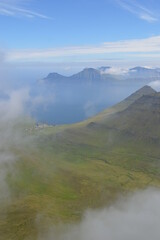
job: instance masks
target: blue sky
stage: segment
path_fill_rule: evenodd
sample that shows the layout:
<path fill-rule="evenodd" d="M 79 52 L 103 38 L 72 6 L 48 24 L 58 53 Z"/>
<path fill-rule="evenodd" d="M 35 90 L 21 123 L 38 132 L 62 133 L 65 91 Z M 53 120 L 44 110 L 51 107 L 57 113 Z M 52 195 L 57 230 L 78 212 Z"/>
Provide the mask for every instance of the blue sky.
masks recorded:
<path fill-rule="evenodd" d="M 80 0 L 78 1 L 72 0 L 0 0 L 0 54 L 5 57 L 5 61 L 12 62 L 45 62 L 57 62 L 90 61 L 90 62 L 108 59 L 119 59 L 123 61 L 135 61 L 140 58 L 142 62 L 145 61 L 155 62 L 160 60 L 160 1 L 154 0 L 141 0 L 137 1 L 133 0 Z"/>

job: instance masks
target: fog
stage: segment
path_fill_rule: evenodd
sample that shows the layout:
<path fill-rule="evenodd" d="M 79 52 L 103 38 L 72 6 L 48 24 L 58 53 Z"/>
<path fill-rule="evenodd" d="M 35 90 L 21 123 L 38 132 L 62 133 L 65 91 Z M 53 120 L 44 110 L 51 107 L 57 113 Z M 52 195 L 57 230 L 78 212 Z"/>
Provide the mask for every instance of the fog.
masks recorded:
<path fill-rule="evenodd" d="M 4 52 L 0 52 L 0 75 L 1 79 L 0 90 L 0 96 L 3 95 L 3 91 L 9 91 L 23 89 L 27 89 L 30 97 L 26 105 L 26 109 L 37 122 L 52 124 L 69 124 L 82 121 L 90 117 L 91 117 L 107 108 L 112 106 L 118 103 L 143 86 L 149 83 L 147 79 L 119 79 L 119 74 L 123 75 L 127 74 L 127 69 L 134 66 L 121 66 L 121 64 L 115 63 L 112 65 L 112 62 L 106 61 L 92 63 L 90 62 L 60 63 L 46 63 L 48 62 L 40 63 L 5 63 L 5 56 Z M 70 76 L 81 71 L 86 67 L 98 68 L 99 66 L 112 66 L 107 73 L 116 77 L 116 80 L 110 79 L 104 83 L 94 83 L 84 86 L 83 84 L 75 82 L 68 84 L 67 82 L 62 84 L 57 82 L 56 84 L 46 84 L 42 81 L 49 73 L 56 72 L 65 76 Z M 152 84 L 153 88 L 158 88 L 159 81 L 155 80 Z"/>
<path fill-rule="evenodd" d="M 150 86 L 154 89 L 158 91 L 160 91 L 160 81 L 158 80 L 156 81 L 152 81 L 154 82 L 149 83 L 149 87 Z"/>
<path fill-rule="evenodd" d="M 101 110 L 116 103 L 126 97 L 135 90 L 139 88 L 139 84 L 121 82 L 114 85 L 108 85 L 107 88 L 93 86 L 82 90 L 78 96 L 79 87 L 73 86 L 67 89 L 65 86 L 58 87 L 45 85 L 38 85 L 38 79 L 28 79 L 28 75 L 21 79 L 16 80 L 16 75 L 11 79 L 11 72 L 7 73 L 3 71 L 0 73 L 2 80 L 0 90 L 0 180 L 0 205 L 7 204 L 11 201 L 11 195 L 7 181 L 7 171 L 11 169 L 14 162 L 19 160 L 12 149 L 20 149 L 30 142 L 30 138 L 26 137 L 25 133 L 18 127 L 26 121 L 30 121 L 27 117 L 33 117 L 37 120 L 47 121 L 49 123 L 69 123 L 82 120 L 95 114 Z M 160 191 L 156 189 L 150 189 L 137 192 L 127 197 L 122 197 L 113 205 L 104 209 L 94 210 L 89 209 L 84 214 L 80 223 L 67 225 L 49 226 L 41 228 L 41 220 L 43 216 L 39 215 L 35 221 L 39 234 L 37 240 L 127 240 L 133 240 L 137 239 L 144 240 L 159 240 L 159 228 L 160 210 L 159 206 L 160 200 Z M 154 82 L 151 86 L 159 87 L 159 82 Z"/>
<path fill-rule="evenodd" d="M 10 192 L 7 183 L 6 179 L 8 171 L 13 173 L 12 164 L 18 159 L 16 153 L 15 155 L 14 149 L 20 150 L 24 146 L 30 141 L 30 138 L 25 136 L 26 134 L 21 129 L 21 125 L 23 125 L 30 121 L 28 117 L 26 117 L 25 107 L 26 103 L 29 99 L 29 94 L 27 89 L 22 89 L 20 90 L 16 90 L 4 92 L 4 96 L 0 100 L 0 155 L 0 204 L 6 204 L 10 202 Z"/>
<path fill-rule="evenodd" d="M 105 83 L 96 83 L 85 86 L 76 82 L 72 84 L 62 83 L 64 84 L 47 84 L 40 82 L 51 72 L 57 72 L 66 76 L 70 76 L 74 73 L 81 71 L 85 67 L 92 67 L 97 68 L 103 64 L 107 63 L 73 63 L 71 66 L 71 63 L 5 63 L 5 55 L 2 51 L 0 55 L 0 76 L 1 80 L 0 89 L 0 98 L 4 91 L 6 92 L 14 90 L 27 89 L 30 98 L 28 100 L 26 109 L 36 121 L 51 124 L 69 124 L 85 120 L 86 118 L 90 117 L 119 102 L 141 87 L 145 85 L 146 81 L 139 81 L 119 80 L 113 81 L 111 80 Z M 111 73 L 117 75 L 125 69 L 121 67 L 113 67 Z"/>
<path fill-rule="evenodd" d="M 143 191 L 139 191 L 127 197 L 120 198 L 115 204 L 107 208 L 99 210 L 89 210 L 85 213 L 83 218 L 81 222 L 77 224 L 71 225 L 52 226 L 45 231 L 44 232 L 39 229 L 39 233 L 38 240 L 91 240 L 155 240 L 159 240 L 160 235 L 159 230 L 160 210 L 159 206 L 160 200 L 160 191 L 156 189 L 148 189 Z"/>

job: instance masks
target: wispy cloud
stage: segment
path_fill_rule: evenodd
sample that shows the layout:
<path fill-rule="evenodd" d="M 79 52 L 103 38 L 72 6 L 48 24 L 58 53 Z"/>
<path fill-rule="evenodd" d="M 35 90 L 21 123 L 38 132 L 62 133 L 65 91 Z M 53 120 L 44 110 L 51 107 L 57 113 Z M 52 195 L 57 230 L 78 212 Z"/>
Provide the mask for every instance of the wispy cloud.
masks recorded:
<path fill-rule="evenodd" d="M 151 23 L 155 22 L 159 20 L 155 13 L 149 9 L 142 5 L 141 5 L 134 0 L 116 0 L 116 1 L 121 7 L 130 12 L 133 14 L 134 14 L 139 18 L 148 22 Z"/>
<path fill-rule="evenodd" d="M 126 40 L 114 42 L 106 42 L 102 44 L 90 46 L 74 46 L 58 48 L 46 49 L 28 49 L 16 50 L 12 50 L 7 53 L 6 54 L 6 60 L 9 61 L 37 61 L 52 60 L 57 58 L 58 57 L 62 58 L 78 56 L 90 56 L 95 57 L 95 55 L 102 55 L 107 54 L 108 57 L 112 55 L 113 54 L 112 58 L 113 56 L 115 59 L 115 54 L 132 54 L 134 57 L 134 54 L 160 54 L 160 36 L 149 37 L 151 38 L 140 39 Z"/>
<path fill-rule="evenodd" d="M 36 18 L 36 17 L 44 19 L 51 19 L 51 18 L 45 15 L 38 12 L 27 9 L 23 7 L 22 8 L 22 3 L 26 1 L 17 1 L 9 0 L 3 1 L 5 0 L 0 0 L 0 15 L 2 15 L 12 17 L 19 17 L 32 18 Z"/>

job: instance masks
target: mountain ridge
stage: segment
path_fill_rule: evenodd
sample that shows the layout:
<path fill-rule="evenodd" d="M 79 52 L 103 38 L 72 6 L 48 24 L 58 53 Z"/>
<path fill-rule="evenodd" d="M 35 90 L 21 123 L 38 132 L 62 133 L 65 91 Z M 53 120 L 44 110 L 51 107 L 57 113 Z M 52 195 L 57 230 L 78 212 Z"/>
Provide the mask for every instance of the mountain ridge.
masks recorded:
<path fill-rule="evenodd" d="M 153 88 L 147 85 L 146 85 L 135 92 L 128 97 L 124 99 L 124 100 L 113 106 L 109 108 L 108 108 L 94 116 L 83 122 L 89 122 L 91 118 L 91 121 L 101 121 L 103 122 L 109 116 L 118 112 L 120 112 L 124 110 L 132 104 L 137 100 L 143 96 L 148 95 L 152 95 L 156 93 L 157 93 Z"/>
<path fill-rule="evenodd" d="M 112 80 L 116 80 L 119 78 L 124 80 L 127 79 L 143 79 L 143 81 L 146 77 L 146 84 L 147 82 L 149 83 L 150 81 L 160 79 L 160 72 L 159 68 L 155 68 L 155 69 L 143 67 L 137 66 L 139 67 L 130 68 L 125 74 L 118 73 L 120 74 L 115 74 L 111 72 L 110 71 L 111 70 L 112 70 L 112 67 L 106 66 L 107 67 L 103 66 L 96 69 L 94 68 L 86 68 L 81 71 L 70 76 L 65 76 L 58 73 L 52 73 L 48 74 L 48 76 L 43 79 L 44 82 L 48 82 L 51 83 L 55 81 L 66 81 L 64 80 L 71 81 L 80 81 L 84 80 L 92 81 Z M 107 72 L 108 70 L 109 70 L 109 72 Z M 148 82 L 147 80 L 148 78 Z"/>

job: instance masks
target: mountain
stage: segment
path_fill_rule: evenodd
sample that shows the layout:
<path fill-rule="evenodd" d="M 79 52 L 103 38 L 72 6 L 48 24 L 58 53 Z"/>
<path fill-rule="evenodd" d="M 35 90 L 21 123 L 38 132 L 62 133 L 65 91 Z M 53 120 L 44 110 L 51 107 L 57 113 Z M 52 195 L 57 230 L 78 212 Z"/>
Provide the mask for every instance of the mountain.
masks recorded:
<path fill-rule="evenodd" d="M 76 122 L 81 121 L 94 114 L 101 111 L 110 105 L 113 104 L 126 96 L 123 85 L 123 91 L 120 95 L 120 99 L 117 99 L 117 95 L 114 100 L 112 96 L 112 89 L 114 84 L 111 77 L 107 78 L 102 75 L 99 70 L 91 68 L 85 68 L 84 70 L 78 73 L 68 77 L 55 73 L 51 73 L 45 78 L 37 84 L 36 91 L 37 89 L 39 95 L 45 96 L 47 103 L 44 106 L 37 108 L 33 115 L 40 122 L 47 122 L 53 124 L 61 124 L 72 123 Z M 47 101 L 50 96 L 54 96 L 54 104 Z M 45 112 L 46 114 L 42 116 L 42 112 Z M 133 90 L 135 90 L 135 86 Z M 130 92 L 131 90 L 127 91 Z"/>
<path fill-rule="evenodd" d="M 12 145 L 10 151 L 14 151 L 14 155 L 17 160 L 10 165 L 4 165 L 7 169 L 6 181 L 11 201 L 0 204 L 0 238 L 6 240 L 15 239 L 19 240 L 24 239 L 36 240 L 40 229 L 43 237 L 47 228 L 52 229 L 54 224 L 73 223 L 79 221 L 87 209 L 100 208 L 111 204 L 118 197 L 139 189 L 143 189 L 147 187 L 160 187 L 160 150 L 159 146 L 160 142 L 160 93 L 155 92 L 152 88 L 145 86 L 120 103 L 85 121 L 71 125 L 57 126 L 35 126 L 31 123 L 30 127 L 24 128 L 25 136 L 29 137 L 28 141 L 23 142 L 19 147 Z"/>
<path fill-rule="evenodd" d="M 146 85 L 132 94 L 128 97 L 119 103 L 110 108 L 107 109 L 103 111 L 97 115 L 93 117 L 92 118 L 92 119 L 104 122 L 106 118 L 107 117 L 112 114 L 125 110 L 127 108 L 137 100 L 144 96 L 152 95 L 156 93 L 156 91 L 149 86 Z M 88 119 L 87 122 L 89 121 Z"/>
<path fill-rule="evenodd" d="M 129 77 L 131 78 L 135 78 L 144 79 L 146 78 L 150 80 L 151 81 L 157 80 L 160 79 L 160 70 L 157 68 L 154 69 L 142 67 L 137 67 L 129 69 Z"/>
<path fill-rule="evenodd" d="M 86 68 L 80 72 L 75 74 L 71 76 L 64 76 L 57 73 L 51 73 L 45 78 L 40 82 L 36 88 L 38 92 L 39 88 L 39 95 L 45 95 L 46 101 L 47 102 L 44 107 L 40 107 L 34 112 L 33 116 L 37 118 L 38 121 L 43 122 L 47 122 L 51 124 L 60 124 L 73 123 L 85 120 L 88 116 L 92 116 L 96 114 L 109 107 L 114 105 L 134 92 L 138 89 L 151 82 L 151 81 L 159 79 L 154 73 L 150 74 L 150 71 L 154 72 L 154 70 L 148 70 L 150 69 L 139 67 L 133 68 L 127 71 L 122 68 L 122 71 L 118 69 L 118 75 L 115 69 L 108 66 L 107 67 L 103 66 L 98 69 L 90 68 Z M 48 102 L 47 103 L 48 96 L 52 96 L 53 95 L 55 100 L 53 105 Z M 44 110 L 46 114 L 42 116 L 42 110 Z M 155 70 L 158 74 L 158 70 Z"/>
<path fill-rule="evenodd" d="M 143 96 L 150 95 L 152 95 L 156 93 L 156 91 L 149 86 L 147 85 L 138 90 L 136 92 L 132 94 L 123 101 L 123 102 L 127 103 L 127 107 L 128 106 L 133 103 L 137 100 Z"/>
<path fill-rule="evenodd" d="M 145 86 L 130 96 L 120 103 L 107 110 L 96 116 L 95 117 L 93 122 L 102 123 L 102 125 L 110 129 L 113 129 L 125 135 L 126 134 L 131 137 L 141 139 L 144 141 L 148 140 L 157 142 L 158 144 L 160 141 L 160 129 L 159 125 L 160 117 L 160 93 L 157 92 L 150 87 L 149 86 Z"/>
<path fill-rule="evenodd" d="M 118 115 L 114 116 L 109 124 L 109 126 L 128 133 L 138 138 L 142 138 L 145 142 L 148 138 L 151 141 L 155 141 L 155 143 L 160 143 L 160 129 L 159 125 L 160 121 L 160 93 L 155 93 L 148 95 L 144 95 L 131 104 L 128 108 L 118 114 Z"/>
<path fill-rule="evenodd" d="M 67 83 L 65 82 L 72 83 L 82 83 L 80 82 L 91 83 L 98 82 L 99 84 L 105 82 L 102 80 L 106 80 L 106 82 L 114 82 L 118 80 L 123 80 L 123 81 L 127 80 L 141 81 L 146 83 L 144 84 L 146 84 L 152 81 L 159 80 L 160 78 L 160 69 L 158 68 L 153 69 L 149 68 L 141 67 L 137 67 L 129 69 L 128 71 L 123 69 L 123 71 L 117 70 L 119 72 L 116 72 L 116 68 L 113 72 L 112 67 L 106 66 L 107 67 L 103 66 L 97 69 L 91 68 L 86 68 L 80 72 L 71 76 L 67 77 L 59 74 L 57 73 L 50 73 L 47 77 L 43 79 L 43 82 L 50 83 L 63 83 L 61 82 Z M 109 71 L 109 72 L 106 71 L 110 70 Z"/>
<path fill-rule="evenodd" d="M 101 72 L 93 68 L 85 68 L 84 70 L 78 73 L 73 75 L 72 77 L 71 75 L 71 79 L 79 81 L 85 80 L 86 82 L 89 81 L 95 81 L 99 80 L 98 81 L 102 79 L 102 77 L 100 73 Z"/>
<path fill-rule="evenodd" d="M 105 74 L 105 70 L 106 72 L 108 68 L 109 69 L 112 67 L 101 67 L 97 69 L 91 68 L 86 68 L 79 72 L 68 77 L 61 75 L 57 73 L 51 73 L 45 78 L 43 80 L 44 83 L 51 83 L 49 84 L 57 83 L 55 84 L 62 83 L 66 83 L 66 82 L 74 84 L 74 83 L 78 84 L 79 83 L 83 83 L 88 84 L 86 83 L 92 84 L 96 83 L 100 84 L 102 83 L 103 85 L 104 81 L 102 80 L 106 80 L 106 84 L 109 81 L 117 80 L 117 76 L 110 74 Z"/>
<path fill-rule="evenodd" d="M 50 75 L 49 73 L 47 77 L 42 80 L 47 83 L 53 83 L 51 82 L 57 83 L 62 82 L 67 80 L 67 77 L 64 76 L 57 73 L 50 73 Z"/>
<path fill-rule="evenodd" d="M 75 83 L 77 84 L 78 82 L 81 83 L 83 82 L 87 84 L 88 83 L 95 82 L 93 81 L 98 81 L 102 80 L 102 76 L 99 70 L 97 70 L 93 68 L 85 68 L 84 70 L 80 72 L 69 77 L 64 76 L 57 73 L 50 73 L 47 77 L 43 79 L 43 82 L 48 83 L 52 83 L 50 84 L 57 83 L 67 83 L 65 82 L 71 83 Z"/>

